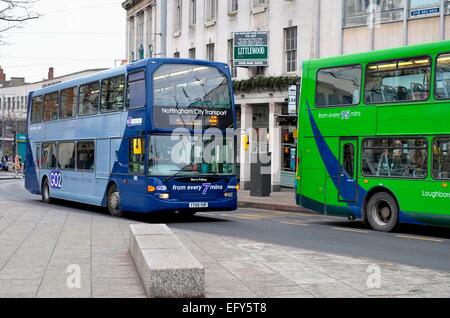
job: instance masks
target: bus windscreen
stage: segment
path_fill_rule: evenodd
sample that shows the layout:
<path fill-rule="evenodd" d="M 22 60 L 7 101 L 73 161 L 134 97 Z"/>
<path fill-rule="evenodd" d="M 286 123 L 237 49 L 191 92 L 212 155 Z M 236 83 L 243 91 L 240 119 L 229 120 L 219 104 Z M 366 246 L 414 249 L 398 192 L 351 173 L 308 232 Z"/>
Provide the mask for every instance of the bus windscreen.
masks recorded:
<path fill-rule="evenodd" d="M 164 64 L 154 72 L 153 81 L 153 128 L 158 129 L 166 129 L 185 128 L 190 129 L 199 128 L 204 129 L 212 127 L 223 129 L 233 127 L 233 122 L 232 99 L 228 79 L 223 73 L 216 68 L 196 65 L 176 64 Z"/>

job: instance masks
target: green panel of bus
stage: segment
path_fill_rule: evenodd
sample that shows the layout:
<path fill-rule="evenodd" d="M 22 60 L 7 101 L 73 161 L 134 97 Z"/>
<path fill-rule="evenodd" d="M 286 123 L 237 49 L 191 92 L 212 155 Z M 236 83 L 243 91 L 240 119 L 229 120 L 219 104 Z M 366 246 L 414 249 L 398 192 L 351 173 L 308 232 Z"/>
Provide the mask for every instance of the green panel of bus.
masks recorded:
<path fill-rule="evenodd" d="M 308 61 L 304 62 L 299 113 L 299 129 L 296 184 L 296 200 L 298 205 L 325 215 L 338 216 L 364 220 L 375 230 L 387 232 L 391 231 L 400 223 L 446 226 L 450 225 L 450 40 L 400 48 Z"/>

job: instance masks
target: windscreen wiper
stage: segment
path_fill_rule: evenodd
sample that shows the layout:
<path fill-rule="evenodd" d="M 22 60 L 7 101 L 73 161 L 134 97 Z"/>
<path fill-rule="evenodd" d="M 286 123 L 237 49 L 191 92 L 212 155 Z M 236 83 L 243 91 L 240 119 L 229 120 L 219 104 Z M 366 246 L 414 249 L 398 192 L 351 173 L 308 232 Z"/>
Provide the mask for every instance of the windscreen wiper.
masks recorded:
<path fill-rule="evenodd" d="M 177 171 L 176 173 L 171 176 L 166 178 L 165 180 L 164 178 L 164 182 L 166 182 L 174 178 L 179 175 L 183 172 L 194 172 L 194 170 L 192 169 L 186 169 L 191 165 L 188 165 L 179 170 L 171 170 L 173 171 Z"/>

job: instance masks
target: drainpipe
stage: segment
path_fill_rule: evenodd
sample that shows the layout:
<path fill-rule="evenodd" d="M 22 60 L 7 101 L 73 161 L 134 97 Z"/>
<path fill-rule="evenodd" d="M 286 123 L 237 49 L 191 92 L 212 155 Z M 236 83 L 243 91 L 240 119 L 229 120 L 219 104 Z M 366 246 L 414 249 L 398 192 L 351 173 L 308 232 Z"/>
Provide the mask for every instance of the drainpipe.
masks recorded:
<path fill-rule="evenodd" d="M 161 0 L 160 3 L 160 13 L 161 33 L 161 57 L 167 57 L 167 1 L 165 0 Z"/>

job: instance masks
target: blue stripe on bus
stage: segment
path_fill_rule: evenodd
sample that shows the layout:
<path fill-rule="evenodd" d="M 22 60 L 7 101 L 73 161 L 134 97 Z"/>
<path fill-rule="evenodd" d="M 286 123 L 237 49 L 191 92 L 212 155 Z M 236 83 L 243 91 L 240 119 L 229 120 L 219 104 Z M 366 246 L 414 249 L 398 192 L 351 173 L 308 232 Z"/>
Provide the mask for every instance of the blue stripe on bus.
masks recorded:
<path fill-rule="evenodd" d="M 334 185 L 345 201 L 351 201 L 355 199 L 346 195 L 352 192 L 345 189 L 343 191 L 339 191 L 338 173 L 345 170 L 330 148 L 326 142 L 315 121 L 308 101 L 306 102 L 309 115 L 310 122 L 318 149 L 323 162 Z M 366 195 L 366 191 L 362 187 L 358 185 L 357 191 L 358 195 L 358 199 L 356 203 L 352 202 L 347 202 L 347 206 L 348 205 L 354 217 L 358 218 L 362 217 L 361 205 Z"/>

